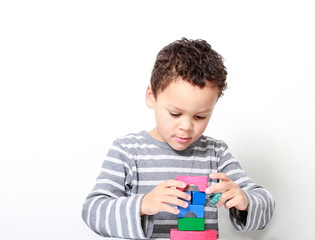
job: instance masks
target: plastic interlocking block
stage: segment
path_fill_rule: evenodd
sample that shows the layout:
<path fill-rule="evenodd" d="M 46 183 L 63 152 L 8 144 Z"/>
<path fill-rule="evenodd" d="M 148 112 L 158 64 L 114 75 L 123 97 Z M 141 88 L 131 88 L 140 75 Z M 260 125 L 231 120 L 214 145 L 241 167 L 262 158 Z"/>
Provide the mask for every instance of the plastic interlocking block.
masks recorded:
<path fill-rule="evenodd" d="M 206 203 L 206 194 L 203 192 L 196 191 L 192 191 L 191 194 L 191 204 L 196 205 L 205 205 Z"/>
<path fill-rule="evenodd" d="M 183 231 L 202 231 L 206 228 L 204 228 L 205 220 L 204 218 L 178 218 L 178 230 Z"/>
<path fill-rule="evenodd" d="M 206 203 L 206 199 L 205 190 L 208 186 L 208 177 L 204 176 L 177 176 L 176 180 L 184 182 L 188 185 L 192 184 L 198 187 L 199 191 L 185 192 L 192 195 L 190 201 L 183 200 L 189 204 L 187 208 L 178 207 L 180 211 L 178 215 L 178 229 L 171 229 L 170 234 L 170 240 L 217 240 L 218 235 L 216 230 L 205 230 L 204 207 Z M 187 213 L 191 213 L 195 213 L 196 217 L 185 217 Z M 184 191 L 184 189 L 178 188 L 179 190 Z"/>
<path fill-rule="evenodd" d="M 191 184 L 193 184 L 197 186 L 199 191 L 201 192 L 205 192 L 205 190 L 208 186 L 208 177 L 206 176 L 178 176 L 177 175 L 176 180 L 184 182 L 188 185 Z M 182 191 L 185 189 L 181 188 L 177 188 Z"/>
<path fill-rule="evenodd" d="M 197 218 L 204 218 L 204 205 L 195 205 L 189 204 L 187 208 L 185 208 L 178 206 L 178 208 L 180 211 L 180 213 L 176 216 L 179 218 L 184 218 L 186 214 L 191 212 L 195 214 Z"/>
<path fill-rule="evenodd" d="M 180 231 L 176 229 L 171 229 L 170 232 L 170 240 L 217 240 L 217 237 L 218 235 L 216 230 L 195 231 Z"/>

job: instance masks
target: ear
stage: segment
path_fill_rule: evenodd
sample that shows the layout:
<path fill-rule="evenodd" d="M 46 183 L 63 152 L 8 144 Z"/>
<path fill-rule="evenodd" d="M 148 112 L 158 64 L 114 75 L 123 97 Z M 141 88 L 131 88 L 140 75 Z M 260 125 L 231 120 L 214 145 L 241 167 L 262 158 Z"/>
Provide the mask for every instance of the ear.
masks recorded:
<path fill-rule="evenodd" d="M 156 101 L 156 100 L 151 88 L 151 86 L 150 84 L 147 88 L 146 93 L 146 103 L 148 107 L 149 108 L 153 109 L 155 105 Z"/>

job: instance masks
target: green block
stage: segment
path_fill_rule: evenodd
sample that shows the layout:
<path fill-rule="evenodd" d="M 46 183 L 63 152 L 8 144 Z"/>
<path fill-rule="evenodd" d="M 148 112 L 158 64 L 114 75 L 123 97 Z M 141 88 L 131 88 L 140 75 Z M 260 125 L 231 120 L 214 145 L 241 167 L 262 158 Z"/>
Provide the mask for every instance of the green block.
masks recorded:
<path fill-rule="evenodd" d="M 210 195 L 209 199 L 211 203 L 211 204 L 215 205 L 219 200 L 221 195 L 223 194 L 221 193 L 217 193 Z"/>
<path fill-rule="evenodd" d="M 178 218 L 178 230 L 183 231 L 204 231 L 205 219 L 203 218 Z"/>

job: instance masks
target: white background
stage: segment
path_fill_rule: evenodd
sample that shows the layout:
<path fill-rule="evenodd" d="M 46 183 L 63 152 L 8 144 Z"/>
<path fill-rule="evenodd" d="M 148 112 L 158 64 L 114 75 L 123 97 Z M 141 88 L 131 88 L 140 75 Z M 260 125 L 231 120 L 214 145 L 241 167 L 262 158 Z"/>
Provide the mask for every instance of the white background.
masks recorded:
<path fill-rule="evenodd" d="M 115 138 L 127 133 L 150 129 L 154 126 L 153 113 L 145 106 L 144 95 L 156 54 L 165 45 L 183 37 L 205 39 L 225 58 L 229 87 L 218 103 L 206 134 L 227 141 L 234 156 L 240 160 L 243 167 L 252 179 L 271 191 L 276 200 L 275 216 L 265 230 L 240 234 L 232 228 L 225 209 L 220 210 L 220 234 L 223 239 L 315 239 L 314 172 L 315 97 L 314 93 L 315 69 L 314 27 L 315 17 L 311 1 L 174 1 L 13 1 L 0 2 L 0 162 L 0 238 L 5 240 L 70 239 L 100 239 L 81 221 L 81 208 L 86 196 L 92 188 L 108 148 Z"/>

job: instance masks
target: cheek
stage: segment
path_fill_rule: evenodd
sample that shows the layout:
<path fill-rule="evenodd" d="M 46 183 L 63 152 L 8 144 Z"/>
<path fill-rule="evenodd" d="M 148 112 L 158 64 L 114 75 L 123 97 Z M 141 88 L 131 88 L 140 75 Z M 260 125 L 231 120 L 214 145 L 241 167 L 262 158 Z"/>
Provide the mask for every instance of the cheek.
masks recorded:
<path fill-rule="evenodd" d="M 204 121 L 206 122 L 202 122 L 198 123 L 195 129 L 198 135 L 204 134 L 203 133 L 205 130 L 207 126 L 209 121 Z"/>
<path fill-rule="evenodd" d="M 176 121 L 172 120 L 174 121 L 168 121 L 168 123 L 164 124 L 164 130 L 166 134 L 168 134 L 172 135 L 178 132 L 179 127 L 178 126 L 176 123 Z"/>
<path fill-rule="evenodd" d="M 164 129 L 166 131 L 169 129 L 171 129 L 173 125 L 173 122 L 171 121 L 169 113 L 161 112 L 157 112 L 156 115 L 156 123 L 160 129 Z"/>
<path fill-rule="evenodd" d="M 161 118 L 160 124 L 159 124 L 162 129 L 163 127 L 164 131 L 168 132 L 172 132 L 170 131 L 175 128 L 175 124 L 174 121 L 173 121 L 168 118 L 163 118 L 162 120 Z"/>

